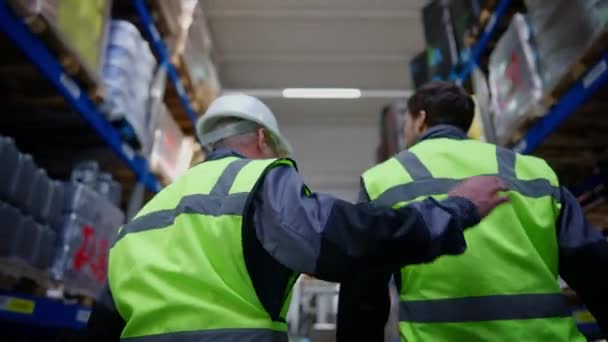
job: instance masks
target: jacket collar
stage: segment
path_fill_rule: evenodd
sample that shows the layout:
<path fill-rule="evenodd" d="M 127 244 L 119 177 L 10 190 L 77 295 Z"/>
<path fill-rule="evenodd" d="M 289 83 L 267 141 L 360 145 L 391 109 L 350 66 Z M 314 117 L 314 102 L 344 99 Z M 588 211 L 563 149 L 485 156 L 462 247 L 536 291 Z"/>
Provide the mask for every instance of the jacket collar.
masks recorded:
<path fill-rule="evenodd" d="M 227 148 L 222 148 L 213 151 L 209 154 L 206 156 L 205 161 L 208 161 L 221 159 L 227 157 L 236 157 L 244 159 L 245 157 L 237 152 L 231 149 Z"/>
<path fill-rule="evenodd" d="M 442 138 L 446 138 L 450 139 L 461 140 L 468 139 L 467 134 L 459 128 L 455 126 L 449 125 L 438 125 L 433 127 L 428 130 L 422 135 L 417 139 L 416 144 L 422 141 L 426 140 Z"/>

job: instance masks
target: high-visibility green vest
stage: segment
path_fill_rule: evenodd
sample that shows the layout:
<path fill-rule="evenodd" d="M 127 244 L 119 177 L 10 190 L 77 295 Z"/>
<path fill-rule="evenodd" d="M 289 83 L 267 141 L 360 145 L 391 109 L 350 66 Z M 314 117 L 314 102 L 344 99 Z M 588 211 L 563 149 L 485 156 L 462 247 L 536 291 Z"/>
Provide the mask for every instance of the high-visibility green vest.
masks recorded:
<path fill-rule="evenodd" d="M 287 341 L 285 318 L 296 274 L 291 278 L 287 293 L 276 293 L 284 299 L 280 320 L 274 321 L 258 299 L 245 263 L 242 244 L 243 213 L 253 188 L 263 175 L 272 168 L 281 165 L 295 166 L 292 160 L 253 160 L 228 157 L 202 163 L 192 168 L 182 177 L 159 193 L 141 209 L 135 218 L 120 231 L 116 241 L 110 250 L 108 278 L 116 309 L 127 323 L 120 338 L 136 341 Z"/>
<path fill-rule="evenodd" d="M 472 140 L 458 140 L 441 138 L 421 141 L 410 149 L 367 171 L 363 176 L 364 185 L 372 201 L 378 205 L 399 207 L 429 196 L 442 200 L 454 185 L 468 177 L 480 175 L 499 175 L 509 186 L 510 204 L 498 207 L 476 227 L 465 231 L 468 248 L 461 256 L 444 256 L 429 264 L 408 266 L 401 270 L 400 314 L 400 335 L 407 341 L 585 341 L 577 329 L 562 295 L 558 282 L 558 245 L 556 233 L 556 221 L 560 211 L 558 180 L 551 168 L 541 159 L 516 154 L 506 149 Z"/>

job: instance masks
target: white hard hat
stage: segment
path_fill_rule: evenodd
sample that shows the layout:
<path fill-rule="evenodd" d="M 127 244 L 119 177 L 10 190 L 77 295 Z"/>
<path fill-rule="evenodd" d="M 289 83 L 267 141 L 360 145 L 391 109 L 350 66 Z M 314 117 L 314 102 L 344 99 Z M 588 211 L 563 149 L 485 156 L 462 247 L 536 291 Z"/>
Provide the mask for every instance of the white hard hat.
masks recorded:
<path fill-rule="evenodd" d="M 244 133 L 242 123 L 238 123 L 221 128 L 215 129 L 217 121 L 224 118 L 239 118 L 247 121 L 256 123 L 263 127 L 269 131 L 275 144 L 277 152 L 280 156 L 289 156 L 292 152 L 292 148 L 286 139 L 281 135 L 277 121 L 271 110 L 261 101 L 255 97 L 243 94 L 234 94 L 221 96 L 212 102 L 203 116 L 197 121 L 196 130 L 199 139 L 203 146 L 208 147 L 218 141 L 227 137 Z"/>

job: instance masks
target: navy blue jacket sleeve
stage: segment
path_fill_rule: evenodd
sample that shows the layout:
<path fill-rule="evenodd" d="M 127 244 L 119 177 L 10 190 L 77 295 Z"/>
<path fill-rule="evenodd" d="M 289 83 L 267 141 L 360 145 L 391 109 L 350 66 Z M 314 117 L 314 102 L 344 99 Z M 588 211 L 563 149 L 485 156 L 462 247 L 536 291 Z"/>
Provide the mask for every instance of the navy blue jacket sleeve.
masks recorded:
<path fill-rule="evenodd" d="M 340 284 L 340 289 L 338 305 L 337 328 L 337 342 L 360 341 L 384 341 L 385 329 L 390 310 L 390 299 L 388 286 L 391 272 L 386 270 L 381 270 L 369 264 L 364 264 L 359 271 L 354 273 Z M 361 203 L 369 202 L 370 198 L 363 184 L 361 184 L 358 200 Z"/>
<path fill-rule="evenodd" d="M 398 209 L 374 207 L 371 203 L 352 204 L 329 195 L 309 192 L 295 169 L 288 167 L 277 167 L 267 173 L 258 188 L 252 204 L 253 220 L 257 235 L 264 249 L 279 262 L 295 271 L 312 275 L 320 279 L 340 282 L 354 273 L 364 262 L 384 270 L 394 271 L 407 264 L 429 262 L 444 254 L 461 254 L 466 248 L 463 230 L 478 223 L 479 216 L 473 203 L 462 198 L 450 198 L 440 202 L 429 199 Z"/>
<path fill-rule="evenodd" d="M 125 322 L 116 309 L 109 286 L 107 284 L 99 295 L 89 318 L 87 328 L 82 332 L 82 336 L 79 340 L 91 342 L 101 341 L 108 342 L 114 341 L 118 342 L 125 326 Z"/>
<path fill-rule="evenodd" d="M 599 230 L 592 226 L 585 218 L 581 208 L 576 199 L 568 190 L 561 188 L 561 200 L 562 206 L 558 222 L 559 262 L 559 271 L 561 276 L 583 301 L 597 321 L 604 334 L 608 334 L 608 243 Z"/>

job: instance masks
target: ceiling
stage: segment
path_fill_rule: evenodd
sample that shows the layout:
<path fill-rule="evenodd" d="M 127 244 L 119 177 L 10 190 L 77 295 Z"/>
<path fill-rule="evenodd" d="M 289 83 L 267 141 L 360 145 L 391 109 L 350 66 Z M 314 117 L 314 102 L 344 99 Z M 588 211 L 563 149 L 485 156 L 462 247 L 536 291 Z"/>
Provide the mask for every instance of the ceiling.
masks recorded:
<path fill-rule="evenodd" d="M 289 87 L 342 87 L 378 91 L 382 94 L 396 90 L 403 91 L 411 89 L 408 61 L 424 47 L 420 9 L 427 0 L 205 0 L 203 4 L 213 36 L 215 55 L 223 88 L 227 90 L 279 90 Z M 277 116 L 282 129 L 295 147 L 295 157 L 307 182 L 314 190 L 328 191 L 347 199 L 355 199 L 359 184 L 358 177 L 363 170 L 374 164 L 379 128 L 379 114 L 382 106 L 399 99 L 381 95 L 380 97 L 351 100 L 300 100 L 277 98 L 264 99 Z"/>

